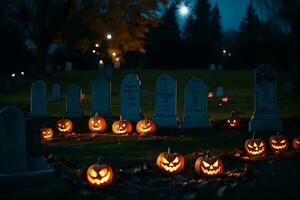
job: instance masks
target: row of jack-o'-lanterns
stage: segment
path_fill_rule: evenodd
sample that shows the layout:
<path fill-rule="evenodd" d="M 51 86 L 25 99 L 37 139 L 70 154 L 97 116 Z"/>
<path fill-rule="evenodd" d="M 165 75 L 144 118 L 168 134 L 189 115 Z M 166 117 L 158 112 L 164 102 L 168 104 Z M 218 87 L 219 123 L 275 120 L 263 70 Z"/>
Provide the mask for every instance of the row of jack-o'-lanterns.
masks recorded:
<path fill-rule="evenodd" d="M 113 180 L 113 171 L 111 166 L 107 164 L 101 164 L 103 165 L 97 163 L 90 165 L 86 172 L 86 179 L 89 186 L 93 188 L 101 188 L 111 184 Z M 183 155 L 179 153 L 171 153 L 170 149 L 169 147 L 167 152 L 163 152 L 159 154 L 156 160 L 156 164 L 158 168 L 162 173 L 172 175 L 180 173 L 184 170 L 185 163 L 185 159 Z M 223 164 L 221 159 L 217 156 L 212 156 L 208 154 L 206 156 L 200 157 L 195 161 L 194 167 L 195 171 L 198 175 L 205 176 L 215 176 L 219 175 L 223 173 Z"/>
<path fill-rule="evenodd" d="M 260 138 L 254 138 L 255 133 L 253 133 L 253 137 L 245 141 L 244 146 L 245 151 L 248 156 L 257 156 L 262 155 L 266 152 L 267 148 L 267 146 L 264 140 Z M 289 141 L 286 135 L 281 135 L 278 133 L 275 135 L 273 135 L 269 137 L 269 148 L 276 153 L 280 153 L 285 151 L 288 149 L 289 145 Z M 297 137 L 293 139 L 293 148 L 296 150 L 300 150 L 300 137 Z"/>
<path fill-rule="evenodd" d="M 120 119 L 116 121 L 112 124 L 112 132 L 117 135 L 126 135 L 130 134 L 133 130 L 133 128 L 131 122 L 123 119 L 120 116 Z M 156 126 L 153 120 L 149 119 L 141 119 L 136 125 L 136 131 L 142 136 L 151 135 L 155 133 L 156 131 Z M 89 129 L 94 133 L 103 133 L 107 128 L 107 123 L 104 117 L 97 115 L 90 117 L 88 124 Z M 72 133 L 73 129 L 73 124 L 71 120 L 69 119 L 61 119 L 57 121 L 56 126 L 59 132 L 62 134 L 68 135 Z M 54 133 L 52 129 L 53 128 L 45 127 L 40 130 L 42 139 L 47 140 L 51 140 L 53 137 Z"/>

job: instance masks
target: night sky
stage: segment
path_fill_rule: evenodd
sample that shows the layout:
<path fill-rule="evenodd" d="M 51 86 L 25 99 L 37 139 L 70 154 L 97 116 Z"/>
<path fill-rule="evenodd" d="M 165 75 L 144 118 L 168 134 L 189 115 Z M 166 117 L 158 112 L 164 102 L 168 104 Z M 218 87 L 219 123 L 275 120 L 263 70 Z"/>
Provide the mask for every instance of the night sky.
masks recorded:
<path fill-rule="evenodd" d="M 249 0 L 210 0 L 211 5 L 212 3 L 212 7 L 217 3 L 218 3 L 221 15 L 221 17 L 223 29 L 225 31 L 232 29 L 238 30 L 241 21 L 245 15 Z M 187 1 L 182 1 L 187 5 L 192 8 L 196 0 L 185 0 Z M 179 23 L 179 24 L 183 24 L 185 20 L 182 20 L 180 16 L 178 16 L 179 21 L 184 21 Z"/>

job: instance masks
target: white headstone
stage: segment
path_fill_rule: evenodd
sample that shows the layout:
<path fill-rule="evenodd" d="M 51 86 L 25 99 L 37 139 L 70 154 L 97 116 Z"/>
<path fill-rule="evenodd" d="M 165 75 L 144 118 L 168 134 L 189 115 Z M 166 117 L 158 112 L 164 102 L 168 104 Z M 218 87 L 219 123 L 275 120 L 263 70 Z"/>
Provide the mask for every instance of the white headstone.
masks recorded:
<path fill-rule="evenodd" d="M 68 72 L 73 70 L 73 67 L 72 62 L 66 62 L 65 65 L 65 71 Z"/>
<path fill-rule="evenodd" d="M 216 68 L 215 64 L 211 63 L 213 64 L 210 64 L 209 69 L 211 71 L 215 71 L 216 69 Z"/>
<path fill-rule="evenodd" d="M 68 117 L 79 117 L 82 115 L 81 110 L 81 89 L 77 84 L 73 83 L 69 85 L 67 89 L 66 104 L 66 111 L 65 116 Z"/>
<path fill-rule="evenodd" d="M 42 116 L 48 116 L 47 107 L 47 87 L 45 83 L 43 81 L 39 80 L 33 83 L 31 87 L 31 111 L 29 114 L 29 116 L 37 117 Z"/>
<path fill-rule="evenodd" d="M 118 69 L 121 68 L 121 63 L 119 62 L 115 62 L 114 64 L 114 68 Z"/>
<path fill-rule="evenodd" d="M 135 122 L 140 120 L 142 118 L 141 111 L 141 82 L 136 74 L 132 73 L 128 74 L 123 78 L 121 82 L 120 99 L 120 113 L 123 117 L 124 119 Z"/>
<path fill-rule="evenodd" d="M 12 106 L 8 106 L 3 108 L 0 112 L 0 135 L 1 139 L 0 152 L 0 177 L 2 174 L 13 173 L 24 172 L 28 170 L 27 156 L 26 148 L 25 127 L 24 116 L 22 112 L 17 108 Z"/>
<path fill-rule="evenodd" d="M 220 86 L 219 85 L 216 89 L 216 96 L 219 97 L 224 95 L 224 88 Z"/>
<path fill-rule="evenodd" d="M 101 116 L 111 117 L 111 82 L 103 75 L 99 75 L 96 79 L 91 82 L 91 114 L 94 115 L 97 113 Z"/>
<path fill-rule="evenodd" d="M 192 77 L 185 86 L 184 91 L 184 115 L 182 128 L 207 128 L 212 127 L 212 126 L 208 119 L 207 110 L 207 86 L 201 79 L 196 77 Z"/>
<path fill-rule="evenodd" d="M 159 76 L 156 82 L 155 104 L 155 114 L 153 118 L 158 127 L 163 127 L 174 128 L 178 127 L 178 124 L 176 116 L 177 108 L 177 81 L 173 79 L 170 75 L 164 74 Z"/>
<path fill-rule="evenodd" d="M 51 92 L 51 99 L 49 100 L 54 101 L 60 101 L 62 99 L 61 96 L 61 85 L 59 83 L 55 83 L 52 85 Z"/>
<path fill-rule="evenodd" d="M 277 95 L 276 82 L 275 71 L 270 66 L 262 65 L 255 70 L 255 95 L 254 112 L 249 123 L 249 131 L 282 131 L 282 122 L 279 118 L 277 114 Z"/>

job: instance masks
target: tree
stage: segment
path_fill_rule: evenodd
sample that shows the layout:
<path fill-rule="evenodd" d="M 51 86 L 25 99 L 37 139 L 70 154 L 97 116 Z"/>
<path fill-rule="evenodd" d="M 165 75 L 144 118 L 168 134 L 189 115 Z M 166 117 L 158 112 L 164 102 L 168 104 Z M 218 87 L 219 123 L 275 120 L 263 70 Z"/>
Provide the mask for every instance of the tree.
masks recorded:
<path fill-rule="evenodd" d="M 212 36 L 213 40 L 211 40 L 212 44 L 213 52 L 213 60 L 218 63 L 222 62 L 221 61 L 222 53 L 221 55 L 223 43 L 223 35 L 222 31 L 221 18 L 219 9 L 218 4 L 215 4 L 215 5 L 212 10 L 212 32 L 211 38 Z"/>
<path fill-rule="evenodd" d="M 243 62 L 249 66 L 254 67 L 261 63 L 262 62 L 261 53 L 261 48 L 262 32 L 261 23 L 258 16 L 255 11 L 252 4 L 250 3 L 247 8 L 247 12 L 245 17 L 242 21 L 240 25 L 240 31 L 238 41 L 238 52 L 239 56 L 238 56 Z"/>
<path fill-rule="evenodd" d="M 148 31 L 148 25 L 157 23 L 158 19 L 155 9 L 159 3 L 155 0 L 87 0 L 83 1 L 79 0 L 67 0 L 63 1 L 51 0 L 12 0 L 8 7 L 11 8 L 11 14 L 17 23 L 26 33 L 28 38 L 36 44 L 36 67 L 31 71 L 35 72 L 44 73 L 50 44 L 55 41 L 63 44 L 69 53 L 75 48 L 86 54 L 94 45 L 97 40 L 104 44 L 104 56 L 109 56 L 113 59 L 117 58 L 111 52 L 115 52 L 118 59 L 123 60 L 124 54 L 128 51 L 136 51 L 145 52 L 145 35 Z M 108 41 L 104 40 L 108 31 L 113 35 L 113 39 Z M 167 0 L 163 0 L 162 3 L 167 3 Z"/>
<path fill-rule="evenodd" d="M 182 49 L 181 46 L 181 41 L 179 29 L 176 19 L 175 13 L 176 11 L 176 4 L 171 4 L 169 8 L 166 9 L 164 14 L 162 17 L 162 24 L 159 26 L 153 27 L 149 33 L 147 55 L 148 53 L 148 60 L 149 64 L 162 67 L 171 66 L 173 67 L 178 66 L 182 63 L 180 60 L 181 56 L 180 54 Z"/>

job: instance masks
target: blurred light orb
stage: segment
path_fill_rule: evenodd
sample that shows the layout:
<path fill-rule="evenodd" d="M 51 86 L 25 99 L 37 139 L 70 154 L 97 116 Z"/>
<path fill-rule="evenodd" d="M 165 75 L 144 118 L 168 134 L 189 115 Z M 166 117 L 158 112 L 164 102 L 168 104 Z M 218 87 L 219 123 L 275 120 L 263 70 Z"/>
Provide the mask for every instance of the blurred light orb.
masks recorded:
<path fill-rule="evenodd" d="M 92 50 L 92 53 L 96 53 L 96 50 Z"/>
<path fill-rule="evenodd" d="M 188 6 L 186 6 L 183 2 L 179 7 L 179 12 L 181 16 L 187 16 L 188 15 L 190 11 Z"/>
<path fill-rule="evenodd" d="M 12 78 L 16 77 L 16 75 L 17 74 L 13 73 L 11 75 Z"/>
<path fill-rule="evenodd" d="M 115 57 L 116 56 L 116 52 L 113 52 L 112 55 L 113 56 Z"/>
<path fill-rule="evenodd" d="M 95 45 L 96 48 L 100 47 L 100 45 L 101 44 L 97 43 Z"/>
<path fill-rule="evenodd" d="M 21 74 L 23 76 L 26 74 L 22 71 Z"/>
<path fill-rule="evenodd" d="M 106 36 L 107 39 L 110 40 L 112 39 L 112 36 L 109 32 Z"/>
<path fill-rule="evenodd" d="M 99 64 L 103 65 L 101 64 L 104 64 L 103 60 L 101 60 L 100 59 Z"/>

